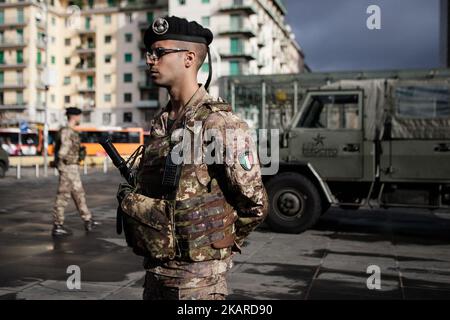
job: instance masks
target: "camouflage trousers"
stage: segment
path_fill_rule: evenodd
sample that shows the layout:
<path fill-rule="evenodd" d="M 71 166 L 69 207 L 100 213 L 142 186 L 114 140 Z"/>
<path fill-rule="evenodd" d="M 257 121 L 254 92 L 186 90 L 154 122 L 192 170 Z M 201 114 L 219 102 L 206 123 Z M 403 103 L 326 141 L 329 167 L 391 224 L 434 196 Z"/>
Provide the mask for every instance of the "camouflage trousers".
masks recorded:
<path fill-rule="evenodd" d="M 83 221 L 87 221 L 91 219 L 91 214 L 87 206 L 85 196 L 85 192 L 83 188 L 78 169 L 78 165 L 62 165 L 58 166 L 59 178 L 59 183 L 53 212 L 54 224 L 61 225 L 64 223 L 64 211 L 71 196 L 72 197 Z"/>
<path fill-rule="evenodd" d="M 180 282 L 174 278 L 155 274 L 147 271 L 145 279 L 143 298 L 145 300 L 225 300 L 228 292 L 225 274 L 220 274 L 203 278 L 192 278 L 184 280 Z"/>

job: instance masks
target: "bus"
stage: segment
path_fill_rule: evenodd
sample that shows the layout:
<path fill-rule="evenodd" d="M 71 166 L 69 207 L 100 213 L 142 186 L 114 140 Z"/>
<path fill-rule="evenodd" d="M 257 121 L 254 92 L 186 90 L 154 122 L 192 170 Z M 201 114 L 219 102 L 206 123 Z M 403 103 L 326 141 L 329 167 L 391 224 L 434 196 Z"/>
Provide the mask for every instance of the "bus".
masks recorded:
<path fill-rule="evenodd" d="M 98 128 L 76 127 L 75 130 L 79 132 L 80 135 L 81 145 L 86 147 L 87 156 L 106 156 L 105 152 L 99 143 L 101 137 L 111 137 L 112 142 L 118 151 L 120 155 L 124 156 L 131 155 L 140 145 L 144 144 L 144 136 L 142 128 L 122 128 L 118 127 L 110 128 Z M 48 139 L 48 155 L 54 155 L 54 144 L 58 130 L 49 130 Z M 40 139 L 43 146 L 43 133 Z"/>
<path fill-rule="evenodd" d="M 0 128 L 0 146 L 11 156 L 17 156 L 22 155 L 29 156 L 33 156 L 38 154 L 39 144 L 38 130 L 27 129 L 26 133 L 22 133 L 19 128 Z"/>

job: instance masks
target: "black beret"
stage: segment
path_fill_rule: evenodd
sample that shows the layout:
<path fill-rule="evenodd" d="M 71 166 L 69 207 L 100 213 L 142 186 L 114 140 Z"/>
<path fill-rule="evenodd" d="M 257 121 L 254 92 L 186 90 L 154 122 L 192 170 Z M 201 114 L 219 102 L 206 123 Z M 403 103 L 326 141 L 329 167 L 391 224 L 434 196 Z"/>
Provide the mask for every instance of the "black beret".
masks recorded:
<path fill-rule="evenodd" d="M 69 115 L 78 115 L 82 113 L 82 110 L 78 108 L 74 107 L 70 107 L 66 109 L 66 113 L 67 117 Z"/>
<path fill-rule="evenodd" d="M 155 42 L 163 40 L 176 40 L 189 42 L 202 43 L 206 44 L 207 46 L 213 41 L 213 33 L 208 29 L 203 27 L 195 21 L 189 21 L 184 18 L 180 18 L 175 16 L 169 17 L 160 17 L 155 19 L 145 32 L 144 37 L 144 43 L 148 51 L 150 51 L 152 44 Z"/>

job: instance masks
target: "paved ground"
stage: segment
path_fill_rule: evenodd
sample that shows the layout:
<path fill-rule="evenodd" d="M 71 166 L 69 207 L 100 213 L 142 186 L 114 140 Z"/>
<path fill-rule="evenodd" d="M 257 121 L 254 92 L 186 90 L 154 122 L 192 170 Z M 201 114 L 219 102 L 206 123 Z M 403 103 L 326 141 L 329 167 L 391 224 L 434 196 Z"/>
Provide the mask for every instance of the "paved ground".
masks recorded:
<path fill-rule="evenodd" d="M 326 214 L 314 229 L 299 235 L 276 234 L 264 227 L 253 233 L 246 243 L 242 254 L 235 259 L 235 266 L 229 277 L 231 299 L 450 299 L 450 220 L 427 213 L 402 210 L 388 211 L 373 211 L 365 210 L 350 212 L 335 209 Z M 67 207 L 67 225 L 75 231 L 74 237 L 63 240 L 53 240 L 51 236 L 51 210 L 56 190 L 57 177 L 32 178 L 32 170 L 20 182 L 13 178 L 14 174 L 0 181 L 0 299 L 141 299 L 143 274 L 140 257 L 134 256 L 121 237 L 115 234 L 115 192 L 121 177 L 110 171 L 108 175 L 90 170 L 90 174 L 82 177 L 85 184 L 88 204 L 103 225 L 99 230 L 86 235 L 72 203 Z M 78 265 L 81 269 L 82 290 L 68 290 L 66 284 L 68 276 L 66 272 L 69 265 Z M 381 290 L 368 290 L 366 282 L 369 276 L 366 272 L 369 265 L 378 265 L 381 270 Z"/>

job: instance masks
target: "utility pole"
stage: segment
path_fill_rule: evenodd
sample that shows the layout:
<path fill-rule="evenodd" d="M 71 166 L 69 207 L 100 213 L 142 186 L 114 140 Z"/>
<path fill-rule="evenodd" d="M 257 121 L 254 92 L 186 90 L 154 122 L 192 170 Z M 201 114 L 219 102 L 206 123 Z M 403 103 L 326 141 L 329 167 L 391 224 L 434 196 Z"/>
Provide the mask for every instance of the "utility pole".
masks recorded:
<path fill-rule="evenodd" d="M 45 20 L 45 46 L 46 50 L 45 57 L 45 64 L 46 64 L 45 68 L 46 72 L 45 79 L 45 89 L 44 120 L 44 146 L 43 150 L 44 154 L 44 176 L 47 177 L 48 175 L 48 133 L 49 129 L 48 120 L 48 101 L 49 79 L 49 67 L 48 63 L 49 53 L 49 40 L 50 38 L 48 32 L 48 17 L 49 19 L 48 10 L 48 0 L 44 0 Z"/>

